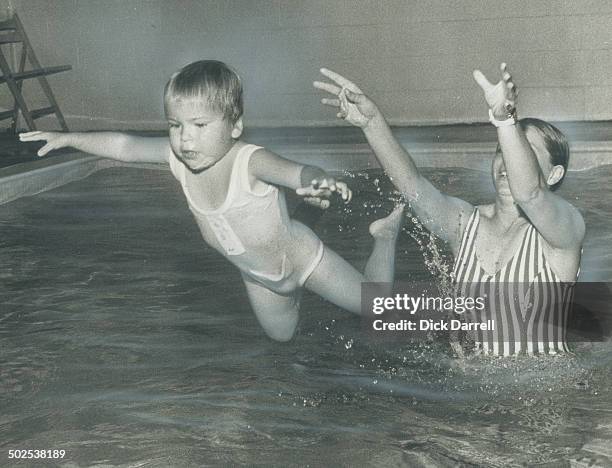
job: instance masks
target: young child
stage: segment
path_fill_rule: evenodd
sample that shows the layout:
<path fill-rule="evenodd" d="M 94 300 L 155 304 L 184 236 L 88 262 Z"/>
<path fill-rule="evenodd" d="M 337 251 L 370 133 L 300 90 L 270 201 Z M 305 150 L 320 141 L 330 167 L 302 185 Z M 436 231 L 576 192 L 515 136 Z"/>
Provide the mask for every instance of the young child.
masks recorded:
<path fill-rule="evenodd" d="M 326 207 L 333 192 L 338 192 L 346 202 L 352 194 L 346 186 L 317 167 L 303 165 L 287 160 L 263 148 L 239 140 L 243 130 L 242 84 L 237 74 L 222 62 L 206 60 L 189 64 L 171 77 L 164 91 L 165 112 L 169 127 L 169 137 L 140 137 L 114 132 L 79 133 L 33 132 L 20 134 L 21 141 L 47 141 L 37 154 L 42 156 L 55 149 L 69 146 L 85 152 L 126 162 L 169 163 L 173 174 L 181 184 L 188 204 L 206 242 L 239 268 L 257 319 L 269 337 L 279 341 L 289 341 L 294 334 L 298 320 L 300 290 L 305 287 L 344 309 L 360 314 L 361 282 L 393 282 L 395 245 L 401 224 L 403 206 L 398 207 L 387 217 L 371 223 L 370 230 L 375 242 L 363 275 L 329 248 L 307 227 L 289 217 L 283 192 L 278 187 L 288 187 Z"/>

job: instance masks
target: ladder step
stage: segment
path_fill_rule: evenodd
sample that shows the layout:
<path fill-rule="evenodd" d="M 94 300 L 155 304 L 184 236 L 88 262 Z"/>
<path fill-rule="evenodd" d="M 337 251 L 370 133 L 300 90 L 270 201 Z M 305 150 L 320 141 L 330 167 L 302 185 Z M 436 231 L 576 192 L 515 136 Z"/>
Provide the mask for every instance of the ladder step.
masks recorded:
<path fill-rule="evenodd" d="M 45 108 L 38 109 L 30 112 L 32 118 L 35 119 L 50 114 L 55 113 L 55 108 L 53 107 L 47 107 Z"/>
<path fill-rule="evenodd" d="M 10 111 L 6 111 L 0 112 L 0 120 L 4 120 L 8 118 L 12 118 L 14 114 L 12 110 Z"/>
<path fill-rule="evenodd" d="M 57 73 L 70 70 L 73 68 L 69 65 L 49 67 L 21 72 L 15 73 L 10 76 L 16 81 L 24 80 L 41 76 L 46 76 Z M 0 76 L 0 83 L 4 83 L 6 80 L 6 76 Z"/>
<path fill-rule="evenodd" d="M 0 22 L 0 31 L 9 30 L 15 30 L 16 28 L 16 26 L 14 21 L 11 17 L 11 19 L 3 21 Z"/>
<path fill-rule="evenodd" d="M 63 131 L 68 131 L 67 124 L 45 76 L 73 69 L 70 65 L 47 67 L 42 67 L 36 56 L 23 26 L 17 14 L 13 14 L 12 18 L 0 20 L 0 44 L 22 43 L 19 66 L 14 59 L 12 64 L 8 62 L 0 46 L 0 84 L 7 84 L 14 99 L 13 110 L 0 110 L 0 120 L 7 119 L 13 119 L 11 129 L 16 132 L 18 116 L 22 117 L 30 130 L 36 129 L 35 119 L 54 113 Z M 23 81 L 32 78 L 37 78 L 40 86 L 48 102 L 48 106 L 30 111 L 22 93 L 22 86 Z M 27 57 L 32 69 L 24 70 Z"/>
<path fill-rule="evenodd" d="M 12 32 L 8 33 L 0 34 L 0 44 L 14 43 L 23 42 L 23 39 L 20 34 L 19 34 L 15 32 Z"/>
<path fill-rule="evenodd" d="M 56 112 L 54 107 L 47 107 L 36 110 L 30 111 L 30 114 L 33 119 L 39 118 Z M 0 112 L 0 120 L 4 120 L 8 118 L 13 118 L 14 114 L 12 110 L 10 111 L 6 111 Z"/>

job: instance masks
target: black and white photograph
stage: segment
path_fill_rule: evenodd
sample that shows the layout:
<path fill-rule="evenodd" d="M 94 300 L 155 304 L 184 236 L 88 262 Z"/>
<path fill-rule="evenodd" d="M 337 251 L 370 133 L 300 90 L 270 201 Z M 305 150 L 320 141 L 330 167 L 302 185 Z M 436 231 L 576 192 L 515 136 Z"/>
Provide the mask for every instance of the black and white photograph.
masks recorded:
<path fill-rule="evenodd" d="M 611 467 L 612 459 L 612 185 L 612 1 L 601 0 L 0 0 L 0 467 L 111 468 L 233 466 L 310 467 Z"/>

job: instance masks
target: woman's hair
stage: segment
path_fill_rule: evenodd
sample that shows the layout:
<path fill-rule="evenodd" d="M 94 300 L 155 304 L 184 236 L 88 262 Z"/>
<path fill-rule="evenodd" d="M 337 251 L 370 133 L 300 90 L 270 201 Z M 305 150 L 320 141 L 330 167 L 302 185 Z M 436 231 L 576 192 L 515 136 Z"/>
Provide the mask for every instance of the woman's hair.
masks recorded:
<path fill-rule="evenodd" d="M 241 80 L 237 73 L 223 62 L 212 60 L 201 60 L 189 64 L 173 74 L 165 87 L 164 94 L 164 104 L 175 99 L 188 98 L 205 99 L 213 109 L 222 113 L 226 119 L 234 123 L 243 115 L 243 90 Z"/>
<path fill-rule="evenodd" d="M 558 128 L 542 120 L 534 118 L 524 118 L 519 120 L 519 124 L 524 132 L 530 127 L 543 138 L 545 146 L 550 156 L 550 161 L 553 166 L 560 165 L 564 168 L 564 175 L 559 181 L 549 188 L 554 191 L 559 187 L 564 179 L 568 167 L 570 154 L 569 145 L 565 136 Z"/>

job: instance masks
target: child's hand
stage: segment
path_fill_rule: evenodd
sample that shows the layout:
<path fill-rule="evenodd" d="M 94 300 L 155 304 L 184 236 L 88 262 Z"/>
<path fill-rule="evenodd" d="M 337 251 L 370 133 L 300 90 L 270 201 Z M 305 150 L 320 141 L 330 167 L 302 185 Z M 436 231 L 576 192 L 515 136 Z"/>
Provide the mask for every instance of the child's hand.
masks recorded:
<path fill-rule="evenodd" d="M 33 131 L 19 134 L 20 141 L 24 142 L 37 141 L 45 141 L 47 142 L 43 147 L 38 150 L 37 154 L 41 157 L 45 155 L 49 152 L 63 147 L 70 146 L 68 134 L 59 132 L 53 132 Z"/>
<path fill-rule="evenodd" d="M 330 199 L 334 193 L 338 193 L 346 204 L 352 199 L 352 192 L 348 187 L 346 183 L 337 181 L 332 176 L 326 176 L 312 180 L 311 185 L 309 186 L 296 189 L 296 193 L 300 196 L 302 196 L 307 203 L 326 209 L 330 206 Z"/>
<path fill-rule="evenodd" d="M 337 117 L 345 120 L 356 126 L 365 129 L 369 124 L 380 112 L 375 103 L 368 98 L 354 83 L 342 76 L 328 69 L 322 68 L 320 71 L 323 75 L 332 80 L 335 84 L 317 81 L 313 83 L 314 87 L 330 93 L 336 96 L 335 98 L 323 98 L 321 101 L 323 104 L 338 108 Z"/>
<path fill-rule="evenodd" d="M 485 98 L 494 116 L 498 120 L 504 120 L 515 111 L 516 102 L 518 95 L 518 91 L 514 83 L 505 63 L 502 63 L 500 67 L 502 78 L 497 84 L 492 84 L 478 69 L 473 72 L 474 78 L 485 94 Z"/>

